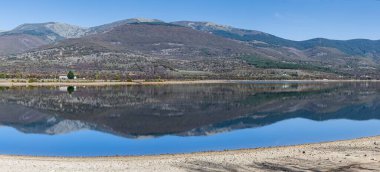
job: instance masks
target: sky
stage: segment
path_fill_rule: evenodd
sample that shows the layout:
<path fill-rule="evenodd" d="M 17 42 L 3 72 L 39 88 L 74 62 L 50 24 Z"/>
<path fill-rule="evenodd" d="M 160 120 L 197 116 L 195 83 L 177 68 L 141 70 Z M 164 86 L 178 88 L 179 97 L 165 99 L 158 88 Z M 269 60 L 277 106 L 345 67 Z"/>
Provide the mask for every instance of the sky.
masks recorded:
<path fill-rule="evenodd" d="M 163 20 L 167 22 L 183 20 L 198 21 L 209 21 L 220 24 L 229 25 L 240 28 L 262 31 L 285 38 L 295 40 L 303 40 L 322 37 L 325 38 L 343 40 L 361 38 L 376 40 L 380 40 L 380 0 L 2 0 L 0 3 L 0 30 L 9 30 L 23 23 L 37 23 L 54 21 L 72 24 L 87 27 L 99 25 L 119 20 L 138 17 L 145 18 L 153 18 Z"/>

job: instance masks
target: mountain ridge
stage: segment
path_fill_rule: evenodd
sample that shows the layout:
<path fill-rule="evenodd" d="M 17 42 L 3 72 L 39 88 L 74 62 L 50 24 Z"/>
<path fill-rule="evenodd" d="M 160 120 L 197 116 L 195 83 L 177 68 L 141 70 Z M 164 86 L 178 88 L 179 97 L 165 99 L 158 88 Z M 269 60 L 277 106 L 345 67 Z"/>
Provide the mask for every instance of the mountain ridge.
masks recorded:
<path fill-rule="evenodd" d="M 25 24 L 7 32 L 0 33 L 0 54 L 7 63 L 0 67 L 0 72 L 9 70 L 8 66 L 15 63 L 11 59 L 21 60 L 22 65 L 32 66 L 20 72 L 25 73 L 49 73 L 67 70 L 67 65 L 85 75 L 94 71 L 103 71 L 109 73 L 130 71 L 139 78 L 148 77 L 182 78 L 187 77 L 228 78 L 252 79 L 271 76 L 267 73 L 272 73 L 275 78 L 321 78 L 361 77 L 380 78 L 377 73 L 380 69 L 380 41 L 358 39 L 343 41 L 318 38 L 302 41 L 294 41 L 282 38 L 260 31 L 241 29 L 209 22 L 182 21 L 174 22 L 166 22 L 154 19 L 133 18 L 88 28 L 53 22 L 36 24 Z M 48 65 L 47 69 L 39 65 L 27 65 L 35 63 L 38 58 Z M 107 59 L 111 59 L 114 63 L 105 65 Z M 198 75 L 194 73 L 208 73 L 207 76 Z M 97 57 L 90 59 L 86 56 Z M 133 61 L 133 67 L 129 63 Z M 185 70 L 185 74 L 179 72 Z M 99 60 L 104 62 L 99 64 Z"/>

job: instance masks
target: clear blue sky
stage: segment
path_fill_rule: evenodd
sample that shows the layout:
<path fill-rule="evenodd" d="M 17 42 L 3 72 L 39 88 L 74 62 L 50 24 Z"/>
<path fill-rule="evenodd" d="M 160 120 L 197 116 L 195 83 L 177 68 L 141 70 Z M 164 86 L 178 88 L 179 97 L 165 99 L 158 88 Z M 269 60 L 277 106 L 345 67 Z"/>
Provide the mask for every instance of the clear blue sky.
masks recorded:
<path fill-rule="evenodd" d="M 350 39 L 357 38 L 380 39 L 380 0 L 2 0 L 0 3 L 0 30 L 9 30 L 23 23 L 29 23 L 55 21 L 68 23 L 88 27 L 103 24 L 123 19 L 136 17 L 155 18 L 170 22 L 181 20 L 210 21 L 217 23 L 243 28 L 257 30 L 266 32 L 289 39 L 300 40 L 308 39 L 318 37 L 322 37 L 334 39 Z"/>

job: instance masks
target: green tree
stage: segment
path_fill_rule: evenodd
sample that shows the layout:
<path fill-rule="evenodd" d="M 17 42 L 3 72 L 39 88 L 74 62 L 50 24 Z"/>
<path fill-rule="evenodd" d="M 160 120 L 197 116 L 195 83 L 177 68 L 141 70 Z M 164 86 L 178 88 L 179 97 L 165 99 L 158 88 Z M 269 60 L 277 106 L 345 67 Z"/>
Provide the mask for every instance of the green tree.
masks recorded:
<path fill-rule="evenodd" d="M 74 72 L 70 71 L 69 71 L 67 75 L 68 79 L 74 79 L 75 77 Z"/>
<path fill-rule="evenodd" d="M 39 81 L 35 78 L 30 78 L 28 81 L 28 83 L 32 83 L 37 82 Z"/>
<path fill-rule="evenodd" d="M 22 77 L 22 73 L 17 72 L 16 74 L 16 78 L 21 79 Z"/>
<path fill-rule="evenodd" d="M 6 74 L 4 73 L 0 73 L 0 77 L 1 79 L 5 79 L 6 78 Z"/>
<path fill-rule="evenodd" d="M 121 78 L 121 75 L 120 74 L 116 74 L 114 78 L 115 80 L 119 80 L 120 82 Z"/>
<path fill-rule="evenodd" d="M 95 78 L 97 81 L 100 77 L 100 74 L 97 72 L 96 71 Z"/>
<path fill-rule="evenodd" d="M 132 78 L 129 78 L 128 76 L 127 81 L 128 82 L 133 82 Z"/>

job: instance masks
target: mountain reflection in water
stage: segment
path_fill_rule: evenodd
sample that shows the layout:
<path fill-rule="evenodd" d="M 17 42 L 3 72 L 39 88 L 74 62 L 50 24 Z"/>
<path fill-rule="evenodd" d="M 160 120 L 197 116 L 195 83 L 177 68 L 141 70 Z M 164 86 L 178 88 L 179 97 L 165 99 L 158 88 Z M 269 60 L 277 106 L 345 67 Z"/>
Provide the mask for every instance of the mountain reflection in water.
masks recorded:
<path fill-rule="evenodd" d="M 247 84 L 207 84 L 185 85 L 133 86 L 93 87 L 79 87 L 69 94 L 65 91 L 56 87 L 24 87 L 0 88 L 0 124 L 14 128 L 25 133 L 39 133 L 53 135 L 72 132 L 84 129 L 94 130 L 130 138 L 136 138 L 149 136 L 154 137 L 166 135 L 192 136 L 207 135 L 240 129 L 260 127 L 273 124 L 287 119 L 302 118 L 318 121 L 336 119 L 367 120 L 380 118 L 380 83 L 371 83 L 359 82 L 357 83 L 273 83 Z"/>

